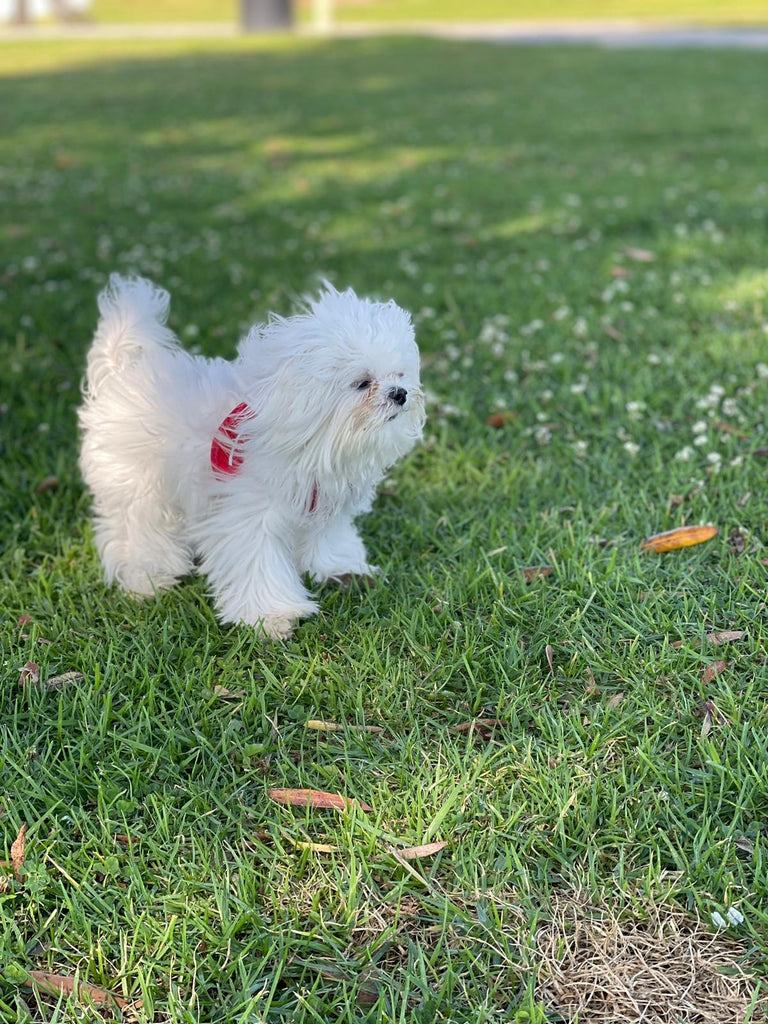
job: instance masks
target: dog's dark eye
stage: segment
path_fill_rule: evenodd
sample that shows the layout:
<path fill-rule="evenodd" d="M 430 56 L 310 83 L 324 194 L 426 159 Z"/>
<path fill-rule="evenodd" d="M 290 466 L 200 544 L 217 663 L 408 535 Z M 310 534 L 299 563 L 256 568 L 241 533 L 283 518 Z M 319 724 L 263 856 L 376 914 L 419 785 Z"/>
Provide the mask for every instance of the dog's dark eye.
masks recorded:
<path fill-rule="evenodd" d="M 367 390 L 371 386 L 372 380 L 368 378 L 364 378 L 354 383 L 354 387 L 360 391 Z"/>

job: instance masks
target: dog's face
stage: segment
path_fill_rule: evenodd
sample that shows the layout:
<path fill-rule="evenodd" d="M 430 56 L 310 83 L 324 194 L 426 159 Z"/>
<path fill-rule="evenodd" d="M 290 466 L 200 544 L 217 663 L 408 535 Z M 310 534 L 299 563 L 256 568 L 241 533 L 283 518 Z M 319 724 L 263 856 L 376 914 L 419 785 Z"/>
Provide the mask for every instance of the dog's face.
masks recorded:
<path fill-rule="evenodd" d="M 409 315 L 394 303 L 379 303 L 359 298 L 350 290 L 340 293 L 328 288 L 310 305 L 309 312 L 286 320 L 274 320 L 264 329 L 254 348 L 253 360 L 272 364 L 270 404 L 284 437 L 285 449 L 311 449 L 315 458 L 327 463 L 328 472 L 345 472 L 353 464 L 377 470 L 394 462 L 420 439 L 424 421 L 424 401 L 419 378 L 419 356 Z"/>

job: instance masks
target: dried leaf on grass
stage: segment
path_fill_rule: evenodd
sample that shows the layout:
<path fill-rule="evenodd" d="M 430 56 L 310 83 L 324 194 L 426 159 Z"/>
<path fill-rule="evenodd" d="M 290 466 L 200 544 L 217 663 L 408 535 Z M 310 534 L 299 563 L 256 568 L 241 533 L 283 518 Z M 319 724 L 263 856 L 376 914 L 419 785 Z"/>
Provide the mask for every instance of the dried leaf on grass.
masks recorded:
<path fill-rule="evenodd" d="M 606 704 L 607 707 L 614 709 L 618 708 L 624 699 L 624 695 L 623 691 L 618 693 L 614 694 L 607 699 Z"/>
<path fill-rule="evenodd" d="M 718 676 L 729 667 L 730 662 L 722 660 L 717 660 L 706 666 L 701 675 L 701 683 L 706 685 L 713 681 Z"/>
<path fill-rule="evenodd" d="M 317 808 L 330 808 L 341 810 L 356 808 L 363 811 L 369 811 L 373 809 L 368 805 L 342 795 L 328 792 L 310 789 L 272 789 L 267 791 L 269 797 L 277 802 L 288 805 Z"/>
<path fill-rule="evenodd" d="M 39 664 L 27 660 L 24 666 L 20 669 L 19 686 L 28 683 L 35 685 L 39 682 L 40 670 Z"/>
<path fill-rule="evenodd" d="M 702 737 L 706 737 L 712 729 L 713 725 L 723 726 L 729 724 L 727 717 L 720 711 L 712 700 L 708 700 L 703 702 L 696 711 L 697 716 L 703 718 L 701 733 Z"/>
<path fill-rule="evenodd" d="M 555 676 L 554 659 L 554 653 L 553 649 L 551 645 L 547 644 L 545 648 L 545 653 L 548 664 L 552 675 Z"/>
<path fill-rule="evenodd" d="M 641 544 L 641 550 L 659 553 L 664 553 L 703 543 L 717 535 L 718 529 L 711 525 L 700 525 L 680 527 L 654 535 L 644 540 Z"/>
<path fill-rule="evenodd" d="M 548 565 L 541 565 L 537 566 L 531 566 L 522 568 L 521 571 L 524 578 L 525 582 L 529 583 L 536 579 L 550 576 L 553 571 L 552 567 Z"/>
<path fill-rule="evenodd" d="M 337 723 L 321 720 L 308 720 L 305 727 L 312 730 L 332 732 L 361 731 L 376 734 L 384 732 L 383 727 L 372 725 L 364 725 Z"/>
<path fill-rule="evenodd" d="M 405 860 L 413 860 L 420 859 L 434 855 L 447 847 L 448 841 L 439 841 L 419 846 L 398 850 L 399 857 Z"/>
<path fill-rule="evenodd" d="M 245 697 L 245 691 L 239 690 L 231 690 L 217 683 L 213 688 L 213 694 L 223 700 L 239 700 Z"/>
<path fill-rule="evenodd" d="M 68 671 L 57 675 L 49 677 L 40 684 L 40 688 L 48 691 L 60 690 L 75 683 L 83 680 L 83 674 L 77 671 Z"/>
<path fill-rule="evenodd" d="M 21 826 L 10 850 L 10 865 L 13 869 L 16 881 L 22 881 L 21 870 L 24 866 L 26 854 L 26 834 L 28 826 L 25 821 Z"/>
<path fill-rule="evenodd" d="M 53 474 L 44 478 L 36 485 L 35 490 L 38 494 L 56 490 L 59 486 L 59 478 Z"/>
<path fill-rule="evenodd" d="M 551 921 L 538 929 L 533 953 L 537 962 L 536 998 L 561 1016 L 596 1024 L 666 1024 L 673 1020 L 702 1024 L 743 1024 L 759 986 L 741 965 L 746 950 L 736 941 L 711 933 L 702 923 L 671 906 L 646 905 L 646 915 L 643 920 L 616 915 L 609 906 L 595 907 L 579 897 L 554 895 Z M 766 1001 L 764 997 L 758 1000 L 758 1013 L 749 1020 L 765 1020 Z"/>
<path fill-rule="evenodd" d="M 723 631 L 711 632 L 706 635 L 707 640 L 714 645 L 720 645 L 729 642 L 739 640 L 745 635 L 745 631 L 741 630 L 734 630 L 730 631 Z"/>
<path fill-rule="evenodd" d="M 485 738 L 490 738 L 492 731 L 495 727 L 503 725 L 503 721 L 499 719 L 478 718 L 468 721 L 452 727 L 450 731 L 455 733 L 462 734 L 476 733 Z"/>
<path fill-rule="evenodd" d="M 69 976 L 40 971 L 27 971 L 17 965 L 9 965 L 5 970 L 5 977 L 15 983 L 54 996 L 74 996 L 77 1001 L 86 1005 L 117 1007 L 123 1008 L 129 1006 L 128 1001 L 104 989 Z M 137 1002 L 129 1005 L 137 1006 Z"/>
<path fill-rule="evenodd" d="M 516 411 L 508 410 L 501 410 L 489 415 L 486 420 L 487 425 L 495 429 L 501 429 L 514 419 L 519 415 Z"/>

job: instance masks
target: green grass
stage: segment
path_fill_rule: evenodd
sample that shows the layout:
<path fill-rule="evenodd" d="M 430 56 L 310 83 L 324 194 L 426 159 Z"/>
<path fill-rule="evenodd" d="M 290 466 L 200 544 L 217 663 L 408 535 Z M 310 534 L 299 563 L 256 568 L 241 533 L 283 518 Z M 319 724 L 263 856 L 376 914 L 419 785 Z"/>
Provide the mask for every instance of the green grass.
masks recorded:
<path fill-rule="evenodd" d="M 534 1006 L 529 936 L 557 891 L 576 886 L 641 910 L 647 901 L 674 903 L 704 916 L 737 903 L 747 919 L 739 931 L 760 975 L 767 954 L 765 836 L 768 807 L 765 473 L 768 341 L 766 57 L 752 53 L 524 50 L 399 39 L 350 42 L 43 44 L 0 50 L 3 130 L 0 164 L 0 509 L 3 679 L 0 702 L 0 860 L 24 821 L 30 823 L 23 881 L 0 893 L 0 963 L 65 971 L 145 1002 L 139 1021 L 506 1021 Z M 102 584 L 77 467 L 76 403 L 98 290 L 111 270 L 144 272 L 172 290 L 172 324 L 205 353 L 231 354 L 242 327 L 271 309 L 283 312 L 321 276 L 396 300 L 414 311 L 432 403 L 424 446 L 396 469 L 363 530 L 388 581 L 371 592 L 322 590 L 322 611 L 283 646 L 260 643 L 248 629 L 219 627 L 199 579 L 143 605 Z M 268 801 L 268 787 L 338 790 L 372 805 L 370 814 L 287 810 Z M 642 537 L 684 522 L 719 525 L 714 542 L 663 556 L 640 555 Z M 1 1020 L 91 1020 L 85 1010 L 24 1009 L 33 999 L 0 977 Z M 42 677 L 77 669 L 84 680 L 59 691 L 17 686 L 18 666 L 38 661 Z M 447 839 L 447 850 L 407 871 L 387 850 Z M 384 734 L 308 732 L 311 718 L 383 726 Z M 451 731 L 475 715 L 502 720 L 490 739 Z M 728 719 L 703 736 L 699 709 L 706 696 Z M 745 630 L 743 639 L 717 650 L 702 641 L 711 629 Z M 526 585 L 520 567 L 543 563 L 553 574 Z M 504 430 L 485 424 L 499 407 L 515 414 Z M 707 685 L 701 673 L 717 657 L 730 665 Z M 653 263 L 630 259 L 627 246 L 652 250 Z M 338 847 L 330 854 L 296 847 L 308 840 Z M 59 489 L 35 491 L 53 473 Z"/>

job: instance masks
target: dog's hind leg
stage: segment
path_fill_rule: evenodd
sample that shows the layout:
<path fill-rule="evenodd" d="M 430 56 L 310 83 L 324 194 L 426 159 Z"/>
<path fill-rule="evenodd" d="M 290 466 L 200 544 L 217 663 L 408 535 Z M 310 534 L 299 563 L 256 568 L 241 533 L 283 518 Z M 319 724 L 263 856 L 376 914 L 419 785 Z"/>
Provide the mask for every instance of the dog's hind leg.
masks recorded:
<path fill-rule="evenodd" d="M 116 581 L 124 589 L 138 596 L 150 596 L 156 592 L 170 588 L 181 577 L 193 570 L 193 558 L 189 547 L 182 542 L 182 522 L 180 516 L 159 504 L 155 495 L 146 497 L 126 496 L 124 501 L 115 502 L 112 495 L 109 505 L 100 500 L 97 493 L 94 520 L 94 537 L 108 581 Z"/>

